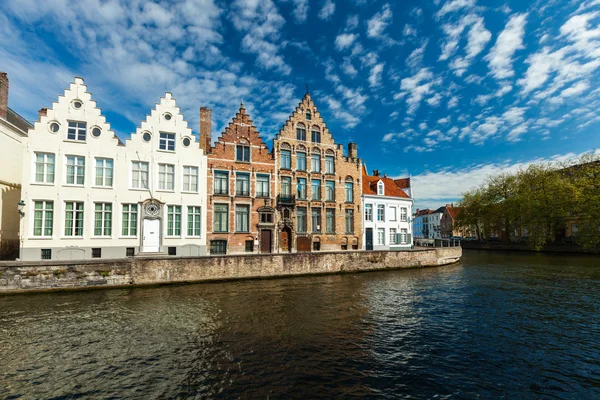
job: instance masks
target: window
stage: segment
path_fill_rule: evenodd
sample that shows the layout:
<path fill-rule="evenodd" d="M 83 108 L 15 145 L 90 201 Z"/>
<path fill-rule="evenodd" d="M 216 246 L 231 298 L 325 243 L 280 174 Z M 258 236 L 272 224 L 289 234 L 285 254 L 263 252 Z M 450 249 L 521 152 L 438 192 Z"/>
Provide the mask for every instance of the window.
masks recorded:
<path fill-rule="evenodd" d="M 319 208 L 311 208 L 312 226 L 312 232 L 315 233 L 320 233 L 321 231 L 321 209 Z"/>
<path fill-rule="evenodd" d="M 369 221 L 372 222 L 373 220 L 373 208 L 372 204 L 365 204 L 365 221 Z"/>
<path fill-rule="evenodd" d="M 353 183 L 351 182 L 346 182 L 345 185 L 345 202 L 353 202 Z"/>
<path fill-rule="evenodd" d="M 291 178 L 289 177 L 282 177 L 281 180 L 281 197 L 284 199 L 291 199 Z"/>
<path fill-rule="evenodd" d="M 269 197 L 269 193 L 270 179 L 269 175 L 257 175 L 256 180 L 256 196 L 259 197 Z"/>
<path fill-rule="evenodd" d="M 185 147 L 189 147 L 189 146 L 191 143 L 191 139 L 187 137 L 185 137 L 182 141 L 182 142 L 184 146 Z"/>
<path fill-rule="evenodd" d="M 48 153 L 35 153 L 36 156 L 35 161 L 35 183 L 54 183 L 55 169 L 55 155 Z"/>
<path fill-rule="evenodd" d="M 201 234 L 201 207 L 197 206 L 187 206 L 188 213 L 187 218 L 187 236 L 194 236 L 199 237 Z"/>
<path fill-rule="evenodd" d="M 103 158 L 96 158 L 96 173 L 95 186 L 113 187 L 113 159 Z"/>
<path fill-rule="evenodd" d="M 377 221 L 384 222 L 385 222 L 385 205 L 377 205 Z"/>
<path fill-rule="evenodd" d="M 346 209 L 345 212 L 345 219 L 346 233 L 354 233 L 354 221 L 353 210 L 351 209 Z"/>
<path fill-rule="evenodd" d="M 326 181 L 326 201 L 335 201 L 335 181 Z"/>
<path fill-rule="evenodd" d="M 401 209 L 400 207 L 400 221 L 407 221 L 407 208 L 402 207 Z"/>
<path fill-rule="evenodd" d="M 306 198 L 306 179 L 304 178 L 297 178 L 297 195 L 298 199 L 305 200 Z"/>
<path fill-rule="evenodd" d="M 168 247 L 168 255 L 171 256 L 176 256 L 176 247 Z"/>
<path fill-rule="evenodd" d="M 236 232 L 249 232 L 249 205 L 236 205 L 235 214 L 235 222 Z"/>
<path fill-rule="evenodd" d="M 383 228 L 378 228 L 377 233 L 378 240 L 377 244 L 380 245 L 384 245 L 385 243 L 385 229 Z"/>
<path fill-rule="evenodd" d="M 307 110 L 305 116 L 307 121 L 308 119 L 310 122 L 311 118 L 311 113 L 309 109 L 308 112 Z"/>
<path fill-rule="evenodd" d="M 95 203 L 94 231 L 94 236 L 111 236 L 112 232 L 112 203 Z"/>
<path fill-rule="evenodd" d="M 122 236 L 137 236 L 138 216 L 138 204 L 122 204 Z"/>
<path fill-rule="evenodd" d="M 228 195 L 228 172 L 222 171 L 215 171 L 214 174 L 214 194 Z"/>
<path fill-rule="evenodd" d="M 235 186 L 236 188 L 236 195 L 239 196 L 249 196 L 250 194 L 250 175 L 246 173 L 237 173 L 236 176 Z"/>
<path fill-rule="evenodd" d="M 133 247 L 129 247 L 127 248 L 126 249 L 126 257 L 131 257 L 135 256 L 135 248 Z"/>
<path fill-rule="evenodd" d="M 306 141 L 306 130 L 304 125 L 303 124 L 299 124 L 297 127 L 296 131 L 297 135 L 297 140 Z"/>
<path fill-rule="evenodd" d="M 84 210 L 83 205 L 85 204 L 82 202 L 67 202 L 65 205 L 65 236 L 83 236 Z"/>
<path fill-rule="evenodd" d="M 334 233 L 335 231 L 335 209 L 326 209 L 326 233 Z"/>
<path fill-rule="evenodd" d="M 389 231 L 389 244 L 397 244 L 397 230 L 394 228 L 390 228 Z"/>
<path fill-rule="evenodd" d="M 169 205 L 167 208 L 167 236 L 181 236 L 181 206 Z"/>
<path fill-rule="evenodd" d="M 34 223 L 33 236 L 39 236 L 50 237 L 53 233 L 53 210 L 54 210 L 52 201 L 34 201 Z"/>
<path fill-rule="evenodd" d="M 335 174 L 335 161 L 334 156 L 327 156 L 325 157 L 326 165 L 325 163 L 326 169 L 325 173 L 328 174 Z"/>
<path fill-rule="evenodd" d="M 214 206 L 213 219 L 214 217 L 213 226 L 213 232 L 228 232 L 228 205 L 224 204 L 215 204 Z"/>
<path fill-rule="evenodd" d="M 273 222 L 273 214 L 270 212 L 261 212 L 260 215 L 260 223 L 267 224 L 272 224 Z"/>
<path fill-rule="evenodd" d="M 52 250 L 50 249 L 41 249 L 41 259 L 44 260 L 51 260 L 52 258 Z"/>
<path fill-rule="evenodd" d="M 148 189 L 149 169 L 149 164 L 146 162 L 137 161 L 133 161 L 132 164 L 132 185 L 131 183 L 132 188 L 143 189 Z"/>
<path fill-rule="evenodd" d="M 314 128 L 311 132 L 311 141 L 315 143 L 319 143 L 321 142 L 320 131 L 315 129 Z"/>
<path fill-rule="evenodd" d="M 101 258 L 101 248 L 92 248 L 92 258 Z"/>
<path fill-rule="evenodd" d="M 378 184 L 378 195 L 384 195 L 384 186 L 383 182 L 379 181 Z"/>
<path fill-rule="evenodd" d="M 67 156 L 67 184 L 80 185 L 84 185 L 85 169 L 85 158 L 78 156 Z"/>
<path fill-rule="evenodd" d="M 389 207 L 389 221 L 396 221 L 397 219 L 397 208 L 395 207 Z"/>
<path fill-rule="evenodd" d="M 254 250 L 254 240 L 246 240 L 245 243 L 245 251 L 248 252 L 253 252 Z"/>
<path fill-rule="evenodd" d="M 159 148 L 160 150 L 173 151 L 175 150 L 175 134 L 171 133 L 166 133 L 162 132 L 160 133 Z"/>
<path fill-rule="evenodd" d="M 302 207 L 298 207 L 297 210 L 297 232 L 302 233 L 306 233 L 307 229 L 307 219 L 306 208 Z"/>
<path fill-rule="evenodd" d="M 67 139 L 69 140 L 86 141 L 86 122 L 68 122 L 68 128 Z"/>
<path fill-rule="evenodd" d="M 313 179 L 311 182 L 311 190 L 312 194 L 311 199 L 314 200 L 321 200 L 321 181 L 317 179 Z"/>
<path fill-rule="evenodd" d="M 571 224 L 571 235 L 573 236 L 578 233 L 578 224 Z M 527 234 L 524 234 L 524 236 L 527 236 Z M 526 230 L 527 229 L 523 230 L 526 231 Z"/>
<path fill-rule="evenodd" d="M 183 166 L 183 191 L 192 192 L 198 192 L 198 167 L 190 166 Z"/>
<path fill-rule="evenodd" d="M 281 150 L 281 163 L 280 167 L 284 169 L 291 169 L 291 152 L 288 150 Z"/>
<path fill-rule="evenodd" d="M 302 171 L 306 171 L 306 153 L 302 152 L 297 152 L 296 155 L 297 165 L 296 169 Z"/>
<path fill-rule="evenodd" d="M 165 190 L 174 191 L 175 166 L 170 164 L 159 164 L 159 190 Z"/>
<path fill-rule="evenodd" d="M 226 254 L 227 245 L 227 241 L 225 240 L 212 240 L 210 243 L 210 253 L 213 254 Z"/>
<path fill-rule="evenodd" d="M 405 228 L 403 228 L 400 230 L 401 232 L 400 236 L 401 244 L 406 244 L 407 242 L 408 237 L 407 233 L 407 229 Z"/>
<path fill-rule="evenodd" d="M 238 145 L 236 147 L 236 161 L 249 162 L 250 162 L 250 146 Z"/>
<path fill-rule="evenodd" d="M 311 157 L 311 171 L 314 172 L 319 172 L 321 171 L 320 166 L 320 155 L 318 154 L 312 154 Z"/>
<path fill-rule="evenodd" d="M 320 242 L 316 241 L 314 242 L 313 243 L 313 251 L 320 251 Z"/>

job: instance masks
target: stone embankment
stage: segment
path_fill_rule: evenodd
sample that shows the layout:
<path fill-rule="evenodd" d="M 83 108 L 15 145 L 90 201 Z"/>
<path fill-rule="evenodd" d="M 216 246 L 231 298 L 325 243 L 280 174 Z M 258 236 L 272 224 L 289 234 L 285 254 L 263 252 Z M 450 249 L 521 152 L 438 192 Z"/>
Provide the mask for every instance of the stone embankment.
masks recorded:
<path fill-rule="evenodd" d="M 441 266 L 459 261 L 462 255 L 461 247 L 448 248 L 423 249 L 407 251 L 359 251 L 250 255 L 209 256 L 205 257 L 141 257 L 113 260 L 56 261 L 34 262 L 0 262 L 0 294 L 56 290 L 122 287 L 126 286 L 167 284 L 283 277 L 307 275 L 346 273 L 392 269 Z"/>

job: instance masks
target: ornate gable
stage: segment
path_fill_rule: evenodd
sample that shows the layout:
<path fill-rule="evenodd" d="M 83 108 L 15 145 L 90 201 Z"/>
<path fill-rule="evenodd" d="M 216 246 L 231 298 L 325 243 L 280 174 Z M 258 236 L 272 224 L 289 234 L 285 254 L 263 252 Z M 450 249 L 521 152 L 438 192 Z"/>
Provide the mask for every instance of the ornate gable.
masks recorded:
<path fill-rule="evenodd" d="M 249 115 L 246 111 L 243 102 L 240 106 L 239 110 L 226 127 L 219 137 L 214 147 L 211 148 L 211 154 L 217 152 L 219 153 L 224 151 L 226 144 L 240 144 L 249 145 L 256 149 L 260 154 L 265 155 L 269 154 L 270 158 L 269 150 Z"/>

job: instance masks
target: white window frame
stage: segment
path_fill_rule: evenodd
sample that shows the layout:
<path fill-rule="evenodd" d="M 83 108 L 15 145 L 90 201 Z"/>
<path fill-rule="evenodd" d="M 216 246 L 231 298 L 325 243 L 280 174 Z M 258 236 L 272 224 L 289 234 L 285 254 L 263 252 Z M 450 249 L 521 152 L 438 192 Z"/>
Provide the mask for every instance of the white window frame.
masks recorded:
<path fill-rule="evenodd" d="M 131 166 L 131 178 L 130 183 L 132 189 L 141 189 L 145 190 L 149 189 L 149 185 L 150 179 L 149 180 L 150 172 L 150 167 L 148 162 L 142 161 L 132 161 Z M 146 186 L 144 186 L 144 174 L 146 178 L 145 180 Z M 146 171 L 143 170 L 142 166 L 146 166 Z M 135 175 L 136 171 L 138 174 L 137 180 Z"/>
<path fill-rule="evenodd" d="M 250 232 L 250 226 L 251 212 L 249 204 L 236 204 L 235 207 L 235 233 L 246 233 Z M 245 220 L 243 219 L 244 215 L 243 209 L 245 212 Z M 240 219 L 238 221 L 238 214 Z"/>
<path fill-rule="evenodd" d="M 172 192 L 175 188 L 175 165 L 171 164 L 163 163 L 158 164 L 159 169 L 158 174 L 158 189 L 162 191 L 167 191 Z M 169 183 L 169 176 L 172 179 Z"/>
<path fill-rule="evenodd" d="M 407 228 L 401 228 L 400 231 L 400 244 L 407 244 L 407 240 L 408 230 Z"/>
<path fill-rule="evenodd" d="M 63 237 L 83 237 L 85 228 L 85 203 L 78 201 L 67 201 L 63 204 L 65 205 L 64 226 Z M 72 213 L 73 217 L 72 219 L 73 223 L 72 227 L 70 228 L 67 227 L 67 213 Z M 81 230 L 80 234 L 77 234 L 77 227 L 75 221 L 80 221 L 81 225 L 79 229 Z M 67 207 L 70 204 L 72 204 L 73 209 L 68 211 Z M 80 209 L 77 208 L 77 205 L 81 205 Z M 67 229 L 70 229 L 70 233 L 67 232 Z"/>
<path fill-rule="evenodd" d="M 377 231 L 377 244 L 380 245 L 385 245 L 385 228 L 378 228 Z"/>
<path fill-rule="evenodd" d="M 113 210 L 112 203 L 108 202 L 94 202 L 93 225 L 93 237 L 112 237 L 113 217 Z M 100 220 L 100 225 L 98 228 L 97 223 Z M 97 233 L 97 229 L 100 229 L 100 234 Z M 98 218 L 98 214 L 100 214 L 100 218 Z M 97 208 L 100 206 L 100 209 Z"/>
<path fill-rule="evenodd" d="M 212 229 L 214 233 L 228 233 L 229 231 L 229 204 L 223 203 L 215 203 L 214 207 L 213 208 L 213 224 Z M 216 206 L 224 206 L 225 208 L 224 212 L 225 214 L 225 225 L 224 230 L 215 230 L 216 224 L 217 219 L 215 218 L 216 212 L 215 213 Z M 221 212 L 220 210 L 219 215 Z"/>
<path fill-rule="evenodd" d="M 201 228 L 202 224 L 202 219 L 201 206 L 187 206 L 187 230 L 186 228 L 187 237 L 201 237 L 202 232 Z"/>
<path fill-rule="evenodd" d="M 85 156 L 73 155 L 65 155 L 65 184 L 71 186 L 85 186 L 85 175 L 86 161 Z M 73 167 L 73 183 L 69 183 L 69 167 Z M 77 179 L 80 175 L 82 178 L 82 183 L 77 183 Z M 69 164 L 70 159 L 73 159 L 73 164 Z M 78 162 L 83 160 L 82 165 Z M 82 171 L 81 175 L 77 174 Z"/>
<path fill-rule="evenodd" d="M 270 176 L 266 174 L 257 174 L 256 176 L 255 187 L 256 185 L 255 193 L 256 197 L 270 197 Z M 263 179 L 266 178 L 266 181 Z M 266 187 L 266 191 L 264 190 Z M 262 178 L 263 180 L 260 179 Z"/>
<path fill-rule="evenodd" d="M 397 207 L 395 206 L 391 206 L 389 207 L 390 213 L 388 220 L 391 221 L 396 222 L 397 220 Z"/>
<path fill-rule="evenodd" d="M 331 155 L 326 155 L 325 158 L 325 173 L 328 174 L 335 174 L 335 157 Z"/>
<path fill-rule="evenodd" d="M 181 237 L 182 231 L 183 220 L 182 211 L 182 205 L 167 205 L 167 223 L 165 227 L 166 231 L 166 237 Z M 179 215 L 179 230 L 177 233 L 176 220 L 176 216 Z"/>
<path fill-rule="evenodd" d="M 373 204 L 365 204 L 365 221 L 372 222 L 373 222 Z"/>
<path fill-rule="evenodd" d="M 408 214 L 408 208 L 404 207 L 401 207 L 400 210 L 400 221 L 405 222 L 407 222 Z"/>
<path fill-rule="evenodd" d="M 95 180 L 94 182 L 96 187 L 113 187 L 114 183 L 114 160 L 111 158 L 99 157 L 95 157 Z M 98 182 L 98 178 L 102 179 L 101 180 L 100 185 Z M 110 162 L 110 166 L 106 166 L 108 162 Z M 107 184 L 107 180 L 111 180 L 109 184 Z M 101 162 L 101 166 L 98 166 L 99 162 Z M 101 171 L 101 175 L 99 177 L 99 171 Z"/>
<path fill-rule="evenodd" d="M 378 184 L 378 195 L 383 195 L 385 194 L 385 190 L 384 185 L 382 181 L 379 181 Z"/>
<path fill-rule="evenodd" d="M 385 222 L 385 205 L 379 204 L 377 206 L 377 221 L 380 222 Z M 381 210 L 381 214 L 380 212 Z"/>
<path fill-rule="evenodd" d="M 122 209 L 121 216 L 121 237 L 137 237 L 139 226 L 139 208 L 138 204 L 132 203 L 123 203 L 121 209 Z M 135 227 L 132 223 L 132 216 L 135 215 Z M 132 234 L 132 229 L 135 229 L 135 234 Z M 135 211 L 131 210 L 135 206 Z"/>
<path fill-rule="evenodd" d="M 54 184 L 55 179 L 56 167 L 56 158 L 54 153 L 38 152 L 34 152 L 34 160 L 33 181 L 38 184 Z M 38 165 L 42 165 L 42 181 L 38 180 L 38 170 L 37 172 Z M 38 162 L 38 156 L 42 156 L 44 159 Z M 50 173 L 50 166 L 52 170 Z"/>
<path fill-rule="evenodd" d="M 49 238 L 53 236 L 54 230 L 53 231 L 54 213 L 54 202 L 47 200 L 33 200 L 33 217 L 32 236 L 38 238 L 45 237 Z M 35 230 L 36 212 L 41 212 L 41 221 L 40 234 L 36 236 Z M 36 203 L 41 203 L 41 208 L 36 208 Z M 49 235 L 45 230 L 49 229 Z M 50 214 L 50 218 L 48 218 L 48 213 Z M 48 205 L 52 205 L 49 209 Z"/>
<path fill-rule="evenodd" d="M 199 172 L 199 168 L 195 166 L 183 166 L 182 191 L 193 193 L 198 193 Z"/>
<path fill-rule="evenodd" d="M 68 121 L 67 128 L 67 136 L 66 140 L 71 141 L 81 142 L 85 142 L 87 137 L 87 123 L 83 121 Z M 72 134 L 73 138 L 68 137 Z"/>
<path fill-rule="evenodd" d="M 312 153 L 311 156 L 311 172 L 321 173 L 321 155 L 317 153 Z"/>
<path fill-rule="evenodd" d="M 393 244 L 397 244 L 397 229 L 395 228 L 390 228 L 389 231 L 389 244 L 391 245 Z"/>
<path fill-rule="evenodd" d="M 229 171 L 215 170 L 213 174 L 213 194 L 220 195 L 229 195 Z M 218 189 L 219 189 L 217 192 L 217 183 L 219 184 Z M 224 182 L 224 188 L 223 185 L 223 180 Z"/>
<path fill-rule="evenodd" d="M 175 151 L 176 133 L 160 132 L 159 135 L 159 150 L 173 152 Z"/>

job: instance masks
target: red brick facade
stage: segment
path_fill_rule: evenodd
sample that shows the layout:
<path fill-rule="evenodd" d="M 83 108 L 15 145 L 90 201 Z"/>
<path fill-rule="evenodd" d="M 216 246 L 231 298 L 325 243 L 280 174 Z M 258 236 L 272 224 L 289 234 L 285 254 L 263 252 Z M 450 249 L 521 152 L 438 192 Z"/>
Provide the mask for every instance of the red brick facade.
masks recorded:
<path fill-rule="evenodd" d="M 266 253 L 275 251 L 274 197 L 275 193 L 274 173 L 274 161 L 272 156 L 242 104 L 239 111 L 218 139 L 214 147 L 209 148 L 207 182 L 208 191 L 207 242 L 210 254 L 251 252 L 256 253 Z M 201 121 L 203 116 L 202 111 L 208 109 L 201 109 Z M 210 131 L 207 138 L 210 140 Z"/>

